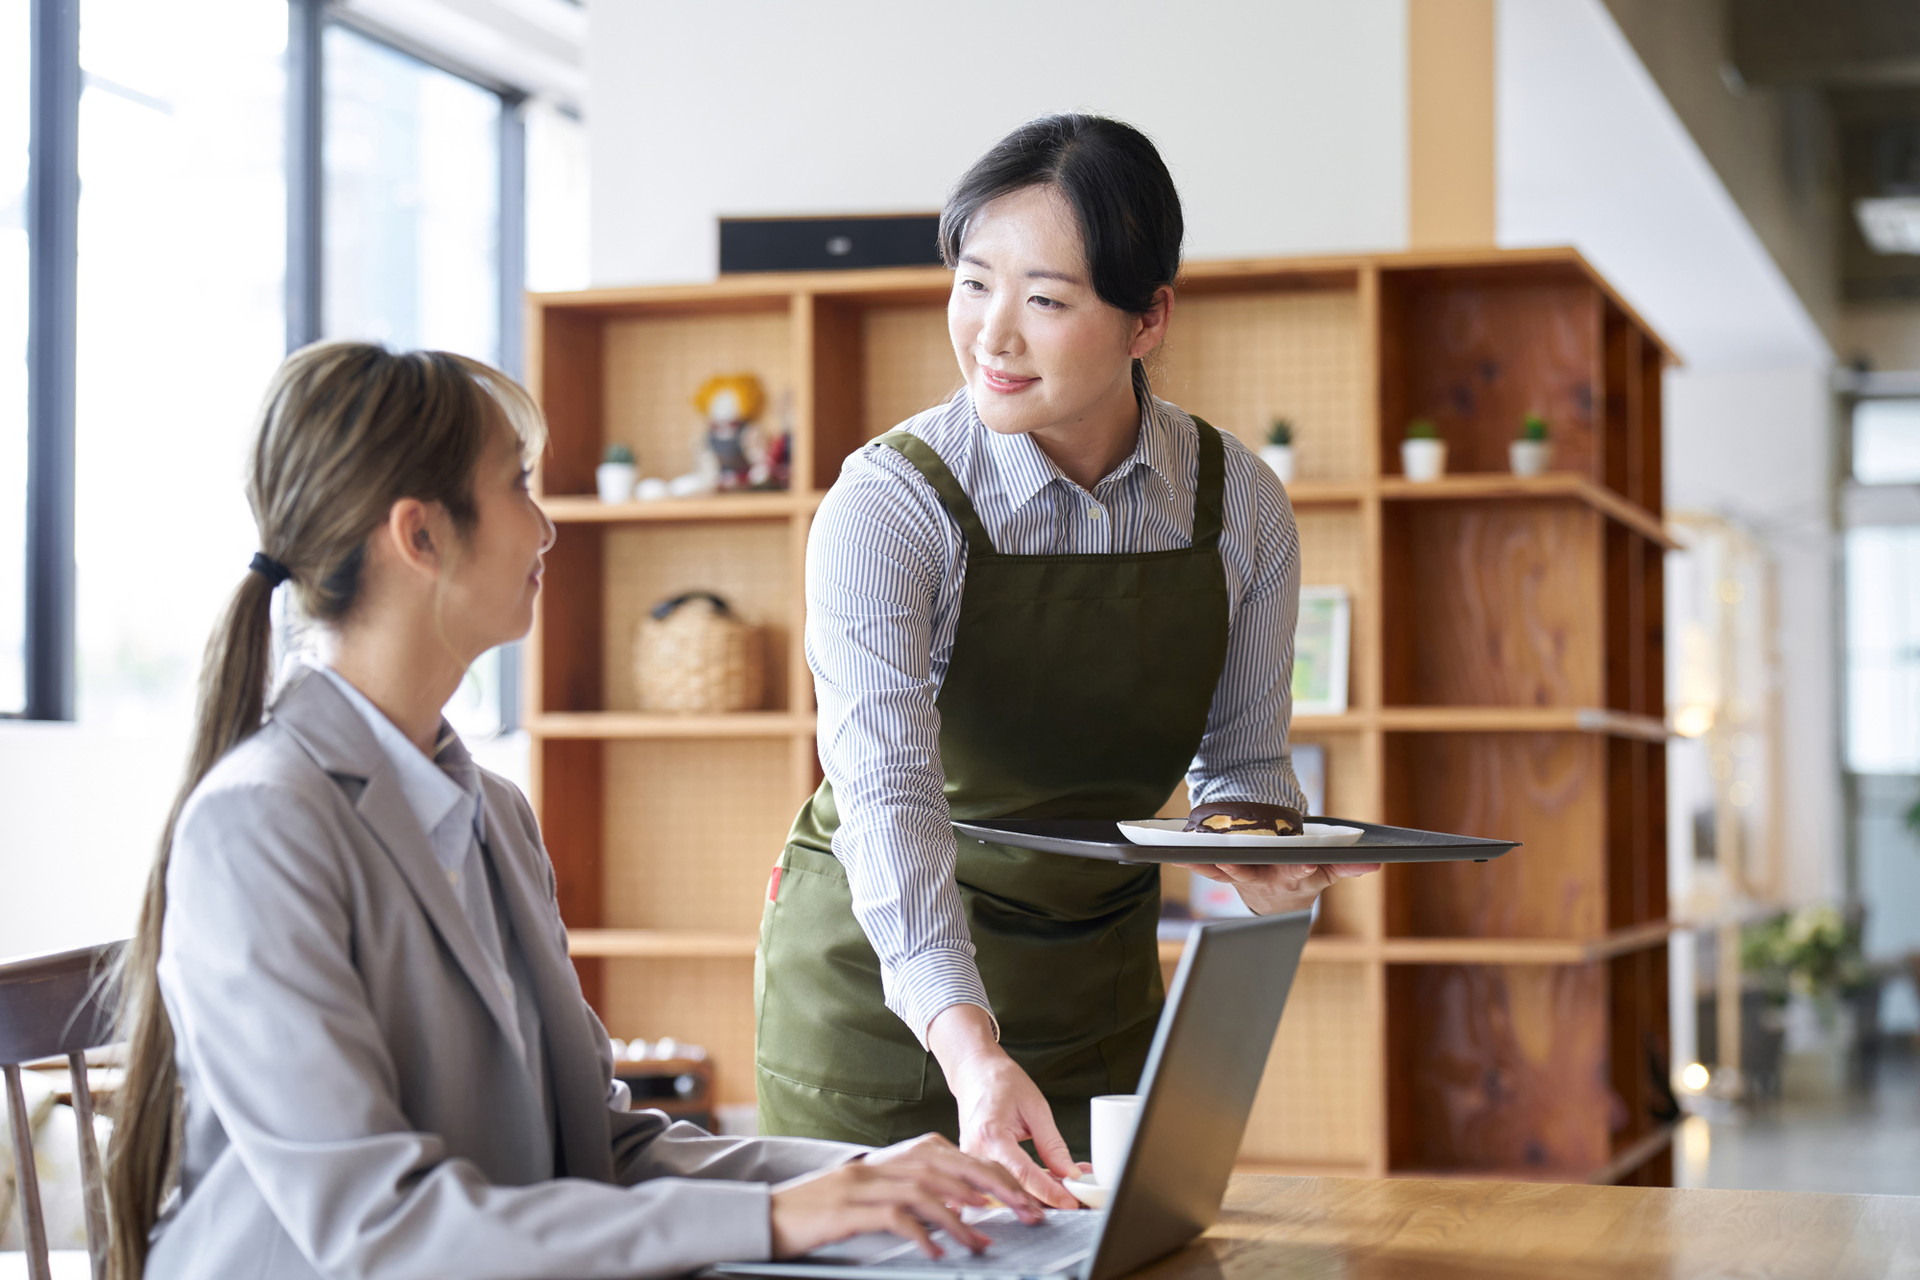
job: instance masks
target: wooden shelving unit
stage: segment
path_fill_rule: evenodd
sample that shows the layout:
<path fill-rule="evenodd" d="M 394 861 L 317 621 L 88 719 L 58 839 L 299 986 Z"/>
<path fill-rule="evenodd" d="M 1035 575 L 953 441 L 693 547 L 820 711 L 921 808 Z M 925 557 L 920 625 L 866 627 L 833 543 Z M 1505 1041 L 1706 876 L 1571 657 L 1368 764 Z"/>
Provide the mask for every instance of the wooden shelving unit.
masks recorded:
<path fill-rule="evenodd" d="M 1255 443 L 1275 414 L 1294 420 L 1303 582 L 1345 586 L 1354 604 L 1349 712 L 1296 720 L 1293 738 L 1326 748 L 1330 813 L 1525 841 L 1495 863 L 1398 867 L 1327 894 L 1241 1155 L 1247 1166 L 1301 1172 L 1462 1174 L 1658 1183 L 1670 1177 L 1666 1130 L 1657 1119 L 1666 1081 L 1665 704 L 1662 683 L 1660 375 L 1667 351 L 1570 249 L 1191 263 L 1181 285 L 1172 341 L 1153 369 L 1158 393 Z M 752 1100 L 752 956 L 768 875 L 797 806 L 818 782 L 809 679 L 800 645 L 806 526 L 847 453 L 958 387 L 944 322 L 947 273 L 916 269 L 725 280 L 708 286 L 596 291 L 531 299 L 532 369 L 553 433 L 539 488 L 560 529 L 530 651 L 527 686 L 535 794 L 583 982 L 616 1036 L 672 1037 L 708 1046 L 720 1103 Z M 592 498 L 594 464 L 608 441 L 630 443 L 650 475 L 685 470 L 698 425 L 688 400 L 710 373 L 756 373 L 794 426 L 794 492 L 604 506 Z M 627 658 L 634 623 L 655 600 L 693 587 L 717 590 L 768 634 L 771 680 L 765 710 L 679 719 L 638 713 Z M 1435 418 L 1450 446 L 1452 475 L 1426 485 L 1399 476 L 1397 440 L 1412 416 Z M 1553 423 L 1553 470 L 1532 480 L 1508 475 L 1506 445 L 1527 411 Z"/>

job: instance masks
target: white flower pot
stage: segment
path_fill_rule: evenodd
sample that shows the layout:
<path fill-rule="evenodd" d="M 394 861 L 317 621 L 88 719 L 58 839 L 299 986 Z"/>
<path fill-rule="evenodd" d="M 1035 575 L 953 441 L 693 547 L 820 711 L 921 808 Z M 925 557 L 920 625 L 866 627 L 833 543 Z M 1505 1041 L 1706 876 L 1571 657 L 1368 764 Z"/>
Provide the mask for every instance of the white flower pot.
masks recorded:
<path fill-rule="evenodd" d="M 1434 439 L 1405 439 L 1401 445 L 1403 474 L 1408 480 L 1421 482 L 1437 480 L 1444 474 L 1446 461 L 1446 441 Z"/>
<path fill-rule="evenodd" d="M 1283 484 L 1290 484 L 1294 477 L 1294 457 L 1292 445 L 1268 445 L 1260 448 L 1259 455 L 1275 473 Z"/>
<path fill-rule="evenodd" d="M 1548 465 L 1550 446 L 1548 442 L 1520 439 L 1510 443 L 1510 457 L 1511 469 L 1516 476 L 1536 476 L 1544 473 Z"/>
<path fill-rule="evenodd" d="M 634 464 L 622 463 L 601 463 L 596 468 L 596 481 L 600 501 L 611 503 L 631 501 L 638 471 Z"/>

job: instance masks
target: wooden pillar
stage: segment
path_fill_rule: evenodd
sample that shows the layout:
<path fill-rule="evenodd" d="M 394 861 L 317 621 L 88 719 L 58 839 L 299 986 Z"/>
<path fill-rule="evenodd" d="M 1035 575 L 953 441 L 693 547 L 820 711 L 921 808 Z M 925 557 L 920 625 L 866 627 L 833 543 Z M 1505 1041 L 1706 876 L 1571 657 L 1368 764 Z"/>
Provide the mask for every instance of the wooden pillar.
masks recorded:
<path fill-rule="evenodd" d="M 1409 132 L 1408 245 L 1411 250 L 1491 247 L 1495 242 L 1495 0 L 1408 0 L 1408 78 Z"/>

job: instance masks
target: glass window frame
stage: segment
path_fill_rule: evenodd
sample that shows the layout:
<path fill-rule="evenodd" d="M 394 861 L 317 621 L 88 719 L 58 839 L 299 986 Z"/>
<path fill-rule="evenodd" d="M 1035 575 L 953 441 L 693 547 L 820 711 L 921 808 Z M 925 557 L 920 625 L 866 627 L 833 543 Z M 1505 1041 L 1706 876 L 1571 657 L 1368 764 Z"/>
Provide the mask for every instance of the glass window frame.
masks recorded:
<path fill-rule="evenodd" d="M 0 716 L 30 720 L 72 720 L 76 707 L 75 570 L 74 506 L 79 186 L 79 111 L 81 94 L 79 0 L 30 0 L 30 130 L 26 220 L 28 233 L 28 440 L 25 547 L 25 698 L 22 707 L 0 708 Z"/>
<path fill-rule="evenodd" d="M 29 251 L 28 344 L 28 425 L 24 706 L 0 708 L 0 719 L 72 721 L 77 713 L 74 526 L 79 191 L 80 0 L 29 0 L 31 55 L 29 172 L 26 195 Z M 484 89 L 499 98 L 498 366 L 517 377 L 523 376 L 523 301 L 526 243 L 524 91 L 466 67 L 327 0 L 288 0 L 286 350 L 318 339 L 324 244 L 323 31 L 333 23 Z M 519 727 L 519 663 L 516 645 L 501 662 L 500 721 L 504 733 Z"/>
<path fill-rule="evenodd" d="M 1848 587 L 1851 532 L 1865 528 L 1896 528 L 1920 526 L 1920 481 L 1875 482 L 1856 479 L 1854 457 L 1855 410 L 1863 401 L 1920 399 L 1920 371 L 1869 372 L 1846 370 L 1835 375 L 1842 427 L 1836 434 L 1836 504 L 1838 520 L 1838 603 L 1835 634 L 1837 655 L 1835 691 L 1839 717 L 1838 755 L 1840 760 L 1844 814 L 1844 887 L 1849 898 L 1860 891 L 1862 880 L 1861 796 L 1874 778 L 1892 775 L 1863 774 L 1854 770 L 1853 725 L 1849 711 L 1852 688 L 1852 609 Z"/>

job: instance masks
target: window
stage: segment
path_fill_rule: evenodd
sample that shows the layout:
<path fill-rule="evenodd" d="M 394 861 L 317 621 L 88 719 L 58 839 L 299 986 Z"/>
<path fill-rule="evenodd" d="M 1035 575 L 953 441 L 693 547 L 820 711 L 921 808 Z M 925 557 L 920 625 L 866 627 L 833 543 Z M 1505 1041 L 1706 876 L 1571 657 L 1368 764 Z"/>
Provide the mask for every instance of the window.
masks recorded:
<path fill-rule="evenodd" d="M 0 0 L 0 713 L 19 713 L 26 705 L 26 530 L 27 526 L 29 258 L 26 222 L 29 145 L 31 122 L 31 0 Z"/>
<path fill-rule="evenodd" d="M 287 8 L 257 0 L 87 0 L 81 7 L 80 198 L 74 508 L 78 711 L 81 720 L 128 731 L 173 730 L 189 722 L 199 661 L 210 627 L 245 572 L 256 536 L 242 490 L 247 442 L 261 392 L 284 351 L 285 192 L 283 153 Z"/>
<path fill-rule="evenodd" d="M 409 5 L 337 0 L 0 0 L 0 461 L 0 715 L 73 716 L 114 730 L 179 732 L 187 722 L 206 633 L 243 573 L 256 536 L 243 496 L 244 454 L 262 388 L 289 344 L 331 335 L 458 350 L 517 372 L 520 292 L 526 262 L 526 119 L 540 122 L 541 170 L 556 175 L 542 220 L 567 240 L 548 287 L 567 287 L 584 239 L 584 143 L 577 116 L 477 75 L 458 74 L 434 54 L 366 24 L 418 16 Z M 511 725 L 517 663 L 489 654 L 449 710 L 464 733 L 481 736 Z M 27 244 L 36 188 L 62 204 Z M 35 50 L 58 79 L 29 75 Z M 78 101 L 77 121 L 48 106 Z M 33 289 L 51 275 L 59 291 Z"/>
<path fill-rule="evenodd" d="M 1920 773 L 1920 620 L 1920 525 L 1901 527 L 1861 527 L 1848 530 L 1846 544 L 1848 769 L 1859 774 Z"/>
<path fill-rule="evenodd" d="M 1858 482 L 1869 484 L 1900 484 L 1920 482 L 1920 399 L 1889 399 L 1863 399 L 1856 404 L 1853 414 L 1853 475 Z"/>
<path fill-rule="evenodd" d="M 324 332 L 328 337 L 368 339 L 403 348 L 427 347 L 451 350 L 494 363 L 500 363 L 500 134 L 506 105 L 498 95 L 340 25 L 331 25 L 324 36 Z"/>

